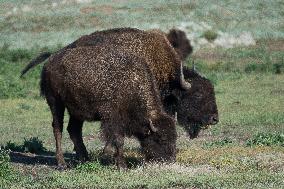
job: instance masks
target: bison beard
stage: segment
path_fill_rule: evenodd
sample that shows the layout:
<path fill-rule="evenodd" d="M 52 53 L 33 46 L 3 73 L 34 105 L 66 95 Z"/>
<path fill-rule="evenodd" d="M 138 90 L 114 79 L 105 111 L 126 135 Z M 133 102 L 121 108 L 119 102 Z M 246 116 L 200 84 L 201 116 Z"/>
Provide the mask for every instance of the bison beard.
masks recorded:
<path fill-rule="evenodd" d="M 67 50 L 64 54 L 60 53 L 54 55 L 47 64 L 45 64 L 42 72 L 41 85 L 41 94 L 45 95 L 47 102 L 50 107 L 52 113 L 53 119 L 52 125 L 56 142 L 56 158 L 60 167 L 66 167 L 61 147 L 61 142 L 63 125 L 64 109 L 67 108 L 70 118 L 67 129 L 74 144 L 76 153 L 80 160 L 84 161 L 88 159 L 87 151 L 82 139 L 82 130 L 83 120 L 92 121 L 101 120 L 101 126 L 104 134 L 116 149 L 115 157 L 116 163 L 119 167 L 125 167 L 123 156 L 123 142 L 125 136 L 133 136 L 137 137 L 141 144 L 143 152 L 147 160 L 161 161 L 159 160 L 172 161 L 175 159 L 176 131 L 173 119 L 163 112 L 160 97 L 156 85 L 155 79 L 147 65 L 145 59 L 139 58 L 132 54 L 122 53 L 108 49 L 91 47 L 80 47 Z"/>

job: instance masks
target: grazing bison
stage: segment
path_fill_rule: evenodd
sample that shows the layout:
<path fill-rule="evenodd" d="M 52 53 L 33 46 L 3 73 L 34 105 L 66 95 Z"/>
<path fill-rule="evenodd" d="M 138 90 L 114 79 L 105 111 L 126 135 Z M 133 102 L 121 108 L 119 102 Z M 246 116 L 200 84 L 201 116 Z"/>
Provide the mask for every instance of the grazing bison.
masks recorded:
<path fill-rule="evenodd" d="M 137 29 L 127 28 L 121 28 L 102 31 L 98 31 L 91 34 L 83 36 L 74 42 L 60 50 L 59 52 L 63 53 L 67 49 L 75 48 L 81 46 L 107 46 L 112 49 L 121 49 L 127 52 L 133 53 L 151 60 L 149 64 L 151 70 L 156 70 L 153 74 L 158 81 L 159 88 L 162 96 L 162 100 L 165 110 L 174 116 L 177 111 L 177 119 L 179 124 L 185 128 L 191 138 L 195 138 L 197 135 L 199 130 L 205 125 L 218 123 L 216 122 L 206 122 L 203 116 L 208 117 L 208 120 L 218 120 L 218 112 L 217 110 L 213 85 L 207 79 L 202 77 L 196 72 L 185 67 L 180 76 L 185 77 L 185 81 L 196 84 L 194 89 L 180 89 L 176 87 L 169 88 L 169 83 L 174 84 L 173 80 L 162 80 L 162 75 L 171 75 L 170 71 L 174 69 L 165 69 L 176 67 L 174 73 L 179 73 L 178 68 L 174 65 L 181 64 L 177 59 L 185 59 L 192 51 L 189 40 L 186 38 L 185 33 L 179 30 L 173 29 L 167 34 L 164 33 L 159 30 L 142 31 Z M 35 59 L 23 70 L 22 75 L 26 73 L 29 69 L 43 61 L 51 55 L 51 53 L 43 53 Z M 169 46 L 167 40 L 172 44 Z M 189 117 L 195 117 L 193 119 Z M 172 50 L 174 46 L 174 51 Z"/>
<path fill-rule="evenodd" d="M 191 138 L 196 138 L 201 130 L 206 128 L 210 125 L 214 125 L 218 123 L 219 120 L 218 115 L 218 111 L 216 103 L 214 88 L 213 84 L 209 80 L 202 76 L 194 69 L 190 69 L 186 67 L 183 67 L 183 71 L 185 79 L 189 81 L 190 79 L 192 85 L 191 89 L 186 91 L 174 90 L 163 102 L 164 107 L 167 112 L 173 116 L 176 112 L 178 122 L 187 132 Z"/>
<path fill-rule="evenodd" d="M 106 48 L 93 47 L 79 47 L 65 50 L 64 53 L 57 53 L 50 58 L 48 63 L 44 65 L 41 78 L 41 94 L 46 97 L 47 102 L 51 110 L 53 119 L 52 125 L 56 142 L 56 156 L 59 166 L 65 166 L 61 145 L 64 112 L 65 108 L 68 110 L 70 117 L 67 129 L 74 144 L 76 153 L 80 159 L 84 161 L 88 159 L 87 151 L 82 139 L 82 130 L 83 120 L 92 121 L 101 120 L 101 127 L 104 135 L 108 140 L 116 149 L 115 162 L 120 168 L 125 166 L 123 158 L 123 140 L 125 136 L 135 136 L 140 142 L 144 154 L 147 160 L 168 160 L 173 161 L 175 158 L 176 133 L 174 120 L 165 113 L 162 108 L 160 96 L 156 84 L 156 80 L 144 59 L 136 56 L 132 54 Z"/>
<path fill-rule="evenodd" d="M 185 79 L 191 81 L 192 85 L 191 89 L 188 91 L 183 91 L 177 90 L 173 91 L 171 95 L 164 99 L 163 106 L 166 112 L 171 115 L 176 117 L 178 124 L 186 130 L 190 138 L 192 139 L 197 137 L 201 130 L 207 129 L 209 125 L 213 125 L 217 124 L 219 120 L 218 113 L 215 96 L 214 87 L 210 81 L 204 77 L 199 74 L 195 69 L 190 69 L 186 67 L 183 67 L 183 71 Z M 106 138 L 106 143 L 103 154 L 111 154 L 112 146 L 110 142 Z"/>

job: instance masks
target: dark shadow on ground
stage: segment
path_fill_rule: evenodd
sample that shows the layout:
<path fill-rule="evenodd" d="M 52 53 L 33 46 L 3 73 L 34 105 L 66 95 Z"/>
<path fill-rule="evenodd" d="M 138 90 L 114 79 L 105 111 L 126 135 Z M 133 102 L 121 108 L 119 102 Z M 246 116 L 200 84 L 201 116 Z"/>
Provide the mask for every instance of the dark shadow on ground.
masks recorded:
<path fill-rule="evenodd" d="M 13 163 L 18 163 L 28 165 L 47 165 L 56 168 L 57 164 L 56 158 L 54 152 L 46 152 L 42 154 L 35 154 L 31 153 L 19 152 L 11 151 L 10 154 L 10 161 Z M 91 162 L 94 161 L 94 162 L 99 161 L 101 165 L 107 166 L 114 165 L 115 163 L 114 156 L 110 155 L 97 154 L 96 156 L 92 158 Z M 128 157 L 125 157 L 126 163 L 128 168 L 135 168 L 142 165 L 143 163 L 143 159 L 141 158 L 134 157 L 130 156 L 126 156 Z M 75 153 L 65 153 L 64 156 L 66 162 L 69 168 L 77 167 L 78 163 L 80 163 L 76 160 L 76 156 Z"/>
<path fill-rule="evenodd" d="M 21 144 L 17 144 L 10 141 L 4 146 L 2 148 L 10 151 L 10 160 L 12 163 L 16 163 L 28 165 L 47 165 L 52 167 L 57 165 L 56 157 L 54 152 L 48 151 L 43 145 L 42 141 L 36 137 L 31 137 L 33 138 L 27 139 Z M 115 161 L 114 156 L 115 156 L 115 152 L 111 150 L 109 153 L 103 154 L 99 151 L 91 152 L 90 157 L 91 161 L 100 162 L 100 164 L 105 166 L 114 165 Z M 143 158 L 138 156 L 128 155 L 125 154 L 125 160 L 128 168 L 134 168 L 138 166 L 142 165 Z M 76 158 L 75 153 L 64 153 L 64 157 L 68 167 L 71 168 L 76 167 L 77 164 L 80 163 Z M 125 149 L 125 151 L 136 152 L 138 155 L 140 150 L 138 147 L 134 149 Z"/>
<path fill-rule="evenodd" d="M 47 152 L 43 154 L 36 154 L 21 152 L 12 152 L 14 151 L 10 152 L 10 161 L 13 163 L 19 163 L 29 165 L 34 165 L 38 164 L 43 165 L 56 166 L 57 164 L 56 160 L 55 153 L 51 152 Z M 74 164 L 75 154 L 69 153 L 65 153 L 64 156 L 65 160 L 68 165 L 72 165 Z"/>

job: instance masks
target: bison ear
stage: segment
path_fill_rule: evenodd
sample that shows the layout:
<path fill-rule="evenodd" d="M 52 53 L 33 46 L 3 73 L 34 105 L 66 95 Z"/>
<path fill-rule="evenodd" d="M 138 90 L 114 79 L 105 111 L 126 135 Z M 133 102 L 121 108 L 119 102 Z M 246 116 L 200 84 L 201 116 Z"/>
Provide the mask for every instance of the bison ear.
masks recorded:
<path fill-rule="evenodd" d="M 167 35 L 167 38 L 168 40 L 175 49 L 178 45 L 178 34 L 176 29 L 171 29 Z"/>

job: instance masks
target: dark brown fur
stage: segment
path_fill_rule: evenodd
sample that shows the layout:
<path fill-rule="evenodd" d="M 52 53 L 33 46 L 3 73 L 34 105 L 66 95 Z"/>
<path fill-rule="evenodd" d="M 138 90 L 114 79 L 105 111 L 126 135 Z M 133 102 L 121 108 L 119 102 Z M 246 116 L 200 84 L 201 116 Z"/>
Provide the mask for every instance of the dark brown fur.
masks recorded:
<path fill-rule="evenodd" d="M 65 48 L 72 48 L 80 46 L 107 46 L 111 49 L 117 49 L 121 50 L 126 53 L 132 53 L 142 57 L 146 59 L 149 66 L 151 70 L 157 81 L 161 94 L 162 98 L 163 98 L 170 93 L 172 89 L 181 88 L 180 86 L 181 68 L 181 61 L 179 56 L 171 45 L 167 39 L 165 34 L 156 30 L 145 31 L 131 28 L 121 28 L 117 29 L 113 29 L 102 31 L 98 31 L 91 34 L 83 36 Z"/>
<path fill-rule="evenodd" d="M 188 133 L 191 139 L 197 137 L 201 129 L 205 128 L 209 125 L 213 125 L 217 124 L 219 120 L 218 113 L 215 96 L 214 87 L 212 83 L 193 69 L 190 69 L 184 66 L 183 70 L 185 79 L 191 81 L 192 85 L 191 90 L 187 91 L 174 90 L 172 94 L 165 99 L 163 103 L 166 111 L 172 115 L 177 111 L 177 118 L 178 122 Z"/>
<path fill-rule="evenodd" d="M 163 59 L 157 62 L 157 58 L 150 58 L 155 56 L 155 51 L 151 51 L 152 48 L 147 49 L 150 44 L 156 44 L 154 48 L 163 49 L 160 51 L 165 52 L 170 54 L 162 57 L 182 55 L 182 59 L 186 58 L 192 50 L 190 43 L 183 31 L 174 29 L 172 29 L 167 35 L 159 30 L 142 31 L 137 29 L 127 28 L 121 28 L 117 29 L 114 29 L 95 32 L 89 35 L 83 36 L 60 51 L 62 55 L 66 49 L 74 48 L 78 46 L 107 46 L 112 49 L 122 49 L 126 52 L 130 52 L 136 54 L 138 54 L 151 60 L 150 68 L 157 70 L 152 74 L 156 77 L 160 84 L 159 88 L 163 98 L 163 103 L 166 110 L 174 116 L 176 111 L 178 114 L 178 123 L 182 125 L 188 132 L 191 137 L 192 138 L 196 137 L 196 132 L 191 132 L 192 128 L 200 128 L 195 125 L 203 126 L 205 123 L 202 114 L 218 120 L 218 112 L 216 108 L 215 96 L 213 86 L 209 80 L 200 76 L 195 72 L 191 71 L 184 67 L 184 76 L 186 81 L 198 84 L 194 88 L 194 90 L 182 90 L 171 87 L 171 90 L 169 83 L 174 84 L 170 81 L 164 82 L 161 75 L 171 75 L 166 68 L 165 70 L 159 66 L 164 65 Z M 181 53 L 176 54 L 172 52 L 171 48 L 169 48 L 165 41 L 165 36 L 166 36 L 176 51 Z M 201 90 L 207 95 L 202 96 L 202 101 L 196 97 L 195 93 Z M 194 123 L 192 119 L 188 119 L 189 116 L 195 116 Z M 188 108 L 190 104 L 196 108 Z M 141 52 L 140 48 L 146 51 Z M 176 61 L 171 64 L 176 65 Z M 153 41 L 155 38 L 158 42 Z M 166 72 L 163 74 L 159 73 L 161 72 Z M 172 60 L 177 60 L 177 57 Z M 169 61 L 166 65 L 171 63 Z M 213 103 L 208 104 L 209 101 Z M 158 44 L 164 44 L 159 46 Z M 177 104 L 179 105 L 177 110 Z M 215 111 L 211 111 L 212 108 Z"/>
<path fill-rule="evenodd" d="M 116 161 L 118 166 L 124 166 L 123 155 L 123 137 L 135 135 L 140 142 L 144 153 L 147 160 L 175 160 L 175 149 L 176 133 L 173 119 L 163 112 L 160 98 L 155 79 L 152 74 L 145 59 L 136 56 L 132 54 L 110 49 L 107 47 L 102 46 L 92 47 L 80 47 L 65 50 L 64 53 L 60 52 L 52 56 L 49 61 L 43 68 L 41 82 L 41 94 L 45 95 L 53 117 L 53 129 L 56 141 L 56 155 L 59 166 L 65 166 L 61 145 L 62 130 L 63 126 L 64 109 L 67 108 L 70 115 L 69 124 L 67 129 L 74 144 L 75 149 L 78 156 L 82 161 L 88 158 L 86 149 L 82 139 L 82 125 L 85 120 L 92 121 L 101 120 L 102 131 L 108 140 L 116 149 Z"/>
<path fill-rule="evenodd" d="M 113 29 L 95 32 L 91 34 L 83 36 L 78 39 L 72 43 L 60 50 L 59 52 L 64 53 L 65 49 L 75 48 L 81 46 L 107 46 L 111 49 L 118 49 L 127 53 L 132 53 L 142 57 L 146 59 L 148 64 L 156 79 L 161 93 L 162 98 L 163 98 L 170 93 L 172 89 L 179 88 L 183 88 L 181 80 L 182 75 L 181 64 L 181 60 L 179 56 L 168 40 L 166 34 L 158 30 L 152 30 L 146 31 L 130 28 L 116 28 L 118 29 Z M 30 64 L 22 71 L 22 75 L 26 73 L 27 70 L 31 68 Z M 187 43 L 187 41 L 179 41 L 183 44 L 180 45 Z"/>
<path fill-rule="evenodd" d="M 189 90 L 183 90 L 163 84 L 170 83 L 173 79 L 167 79 L 162 82 L 161 75 L 170 74 L 170 71 L 161 67 L 163 65 L 172 65 L 172 70 L 178 70 L 177 67 L 173 68 L 173 65 L 181 65 L 177 62 L 180 57 L 184 61 L 192 52 L 192 47 L 184 32 L 177 29 L 170 30 L 168 34 L 166 34 L 160 30 L 156 30 L 142 31 L 137 29 L 127 28 L 122 28 L 120 29 L 115 29 L 95 32 L 89 35 L 83 36 L 65 48 L 73 48 L 77 46 L 102 46 L 107 45 L 111 48 L 119 49 L 123 49 L 124 52 L 139 53 L 139 55 L 148 59 L 152 59 L 149 64 L 153 71 L 153 75 L 156 76 L 158 83 L 160 83 L 160 89 L 165 110 L 173 116 L 174 116 L 177 111 L 177 118 L 178 122 L 188 133 L 191 139 L 197 137 L 202 127 L 218 123 L 218 114 L 215 97 L 214 88 L 211 82 L 207 79 L 201 76 L 196 72 L 185 67 L 183 67 L 183 71 L 185 79 L 187 82 L 195 84 L 194 88 Z M 169 41 L 171 45 L 178 54 L 175 54 L 165 41 L 165 37 Z M 150 48 L 154 43 L 159 50 L 155 51 Z M 159 57 L 158 59 L 152 58 L 159 53 L 164 55 Z M 171 97 L 175 98 L 175 103 L 170 102 Z M 139 48 L 143 48 L 143 53 L 140 53 Z M 213 119 L 217 121 L 208 121 Z M 169 62 L 164 60 L 171 60 Z"/>

